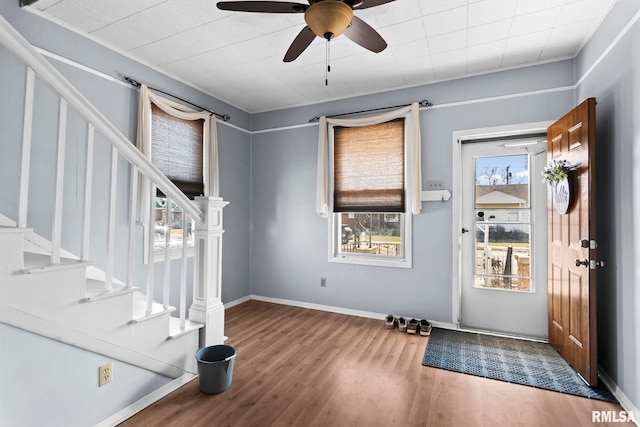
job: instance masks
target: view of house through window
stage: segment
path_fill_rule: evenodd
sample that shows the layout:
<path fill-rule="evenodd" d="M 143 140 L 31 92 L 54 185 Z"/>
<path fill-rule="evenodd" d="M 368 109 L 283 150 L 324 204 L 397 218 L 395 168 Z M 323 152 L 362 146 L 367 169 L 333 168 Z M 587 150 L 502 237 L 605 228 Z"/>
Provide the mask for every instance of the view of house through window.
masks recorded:
<path fill-rule="evenodd" d="M 524 291 L 531 291 L 531 204 L 529 178 L 529 154 L 513 155 L 475 158 L 475 174 L 476 178 L 475 191 L 475 286 Z"/>
<path fill-rule="evenodd" d="M 340 222 L 340 253 L 361 253 L 374 255 L 395 256 L 402 256 L 401 234 L 402 228 L 401 214 L 395 213 L 339 213 Z"/>
<path fill-rule="evenodd" d="M 167 212 L 166 198 L 162 197 L 156 197 L 155 212 L 154 249 L 163 249 L 169 245 L 169 248 L 178 248 L 182 246 L 183 238 L 183 231 L 187 234 L 187 246 L 193 246 L 194 242 L 194 236 L 193 234 L 194 224 L 193 220 L 188 220 L 185 229 L 183 230 L 183 212 L 181 208 L 172 202 L 170 208 Z"/>

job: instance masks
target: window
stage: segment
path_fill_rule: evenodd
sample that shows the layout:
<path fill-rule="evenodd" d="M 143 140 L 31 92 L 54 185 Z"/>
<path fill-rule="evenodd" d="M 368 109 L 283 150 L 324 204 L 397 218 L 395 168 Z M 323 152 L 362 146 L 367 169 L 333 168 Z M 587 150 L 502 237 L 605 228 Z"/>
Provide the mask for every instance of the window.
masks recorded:
<path fill-rule="evenodd" d="M 475 268 L 474 283 L 476 287 L 531 292 L 531 273 L 530 268 L 532 251 L 531 244 L 533 206 L 529 181 L 531 158 L 530 154 L 508 154 L 477 157 L 473 158 L 475 174 L 475 202 L 473 207 L 475 212 L 475 237 L 474 252 Z"/>
<path fill-rule="evenodd" d="M 377 265 L 410 267 L 408 248 L 411 215 L 406 202 L 407 185 L 406 166 L 405 119 L 401 118 L 379 124 L 359 127 L 349 127 L 333 126 L 331 151 L 333 187 L 332 212 L 330 216 L 331 242 L 330 261 Z"/>
<path fill-rule="evenodd" d="M 194 242 L 194 237 L 193 233 L 194 227 L 194 221 L 190 219 L 187 223 L 185 229 L 183 229 L 183 211 L 179 206 L 172 202 L 168 210 L 166 203 L 167 199 L 164 197 L 156 197 L 155 211 L 154 246 L 155 250 L 163 250 L 167 246 L 171 249 L 177 249 L 182 247 L 183 237 L 184 232 L 187 236 L 187 246 L 192 249 Z"/>
<path fill-rule="evenodd" d="M 203 144 L 204 120 L 187 120 L 178 118 L 166 113 L 153 103 L 151 109 L 151 162 L 191 199 L 204 194 L 204 148 Z M 166 247 L 173 248 L 182 248 L 183 233 L 187 233 L 187 240 L 189 248 L 193 246 L 193 220 L 187 222 L 187 228 L 183 230 L 182 208 L 173 203 L 167 208 L 167 199 L 159 189 L 157 193 L 155 212 L 154 248 L 158 250 Z"/>
<path fill-rule="evenodd" d="M 200 195 L 219 197 L 219 187 L 217 137 L 216 117 L 207 111 L 197 111 L 158 95 L 142 83 L 140 90 L 137 145 L 141 152 L 187 196 L 192 199 Z M 155 259 L 159 260 L 166 256 L 164 248 L 168 249 L 172 259 L 180 256 L 183 239 L 183 235 L 187 238 L 188 254 L 193 254 L 193 221 L 186 218 L 187 222 L 183 226 L 183 211 L 173 201 L 169 204 L 164 194 L 160 190 L 151 195 L 149 182 L 145 179 L 140 181 L 139 192 L 139 219 L 144 226 L 154 221 L 153 230 L 145 230 L 145 238 L 152 242 L 156 251 Z M 153 195 L 156 203 L 149 203 Z"/>

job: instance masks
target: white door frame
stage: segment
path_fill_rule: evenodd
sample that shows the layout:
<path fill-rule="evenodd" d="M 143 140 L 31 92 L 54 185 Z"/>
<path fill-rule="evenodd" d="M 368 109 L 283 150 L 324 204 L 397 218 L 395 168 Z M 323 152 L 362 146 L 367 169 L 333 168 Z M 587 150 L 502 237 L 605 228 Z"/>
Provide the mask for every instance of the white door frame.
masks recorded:
<path fill-rule="evenodd" d="M 462 183 L 461 174 L 461 142 L 471 140 L 478 140 L 502 137 L 516 137 L 531 134 L 546 133 L 547 129 L 554 121 L 545 121 L 512 125 L 453 131 L 452 137 L 452 243 L 452 323 L 460 328 L 461 304 L 461 231 L 462 224 L 461 211 L 461 187 Z"/>

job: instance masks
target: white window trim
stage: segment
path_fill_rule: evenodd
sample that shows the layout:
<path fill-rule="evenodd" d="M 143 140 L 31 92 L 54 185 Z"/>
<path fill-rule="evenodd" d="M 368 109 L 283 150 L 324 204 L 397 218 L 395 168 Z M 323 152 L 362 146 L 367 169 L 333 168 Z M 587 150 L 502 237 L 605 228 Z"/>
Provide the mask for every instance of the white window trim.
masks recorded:
<path fill-rule="evenodd" d="M 334 174 L 334 125 L 328 124 L 329 166 L 329 190 L 328 205 L 329 209 L 328 222 L 328 261 L 334 263 L 401 268 L 412 268 L 412 221 L 413 217 L 409 195 L 413 193 L 409 177 L 411 164 L 408 157 L 409 148 L 408 144 L 410 128 L 411 112 L 403 116 L 406 124 L 404 132 L 405 188 L 405 209 L 403 216 L 404 225 L 402 229 L 403 257 L 396 257 L 372 256 L 364 254 L 351 254 L 337 253 L 337 240 L 338 233 L 334 230 L 337 226 L 336 214 L 333 210 Z"/>

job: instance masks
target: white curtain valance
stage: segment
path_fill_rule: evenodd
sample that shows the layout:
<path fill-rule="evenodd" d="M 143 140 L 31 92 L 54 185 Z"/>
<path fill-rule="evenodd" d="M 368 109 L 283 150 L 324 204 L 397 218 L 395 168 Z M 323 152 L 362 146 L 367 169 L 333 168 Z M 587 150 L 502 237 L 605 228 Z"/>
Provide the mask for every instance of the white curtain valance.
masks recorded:
<path fill-rule="evenodd" d="M 205 161 L 204 168 L 204 188 L 205 196 L 219 197 L 219 175 L 218 152 L 217 125 L 216 116 L 207 111 L 197 111 L 153 93 L 146 84 L 141 84 L 140 92 L 138 116 L 137 145 L 140 150 L 147 158 L 151 160 L 151 107 L 152 103 L 169 115 L 184 120 L 204 120 L 203 139 L 203 152 Z M 140 200 L 145 201 L 149 200 L 149 193 L 150 187 L 146 180 L 141 180 L 140 191 Z M 141 217 L 145 218 L 148 213 L 148 203 L 142 202 L 140 208 Z"/>
<path fill-rule="evenodd" d="M 316 198 L 316 213 L 322 217 L 329 217 L 329 162 L 328 125 L 348 127 L 359 127 L 380 124 L 408 115 L 410 130 L 407 136 L 407 178 L 409 190 L 406 198 L 410 204 L 412 213 L 417 215 L 421 210 L 421 139 L 419 113 L 419 104 L 415 101 L 411 105 L 372 116 L 345 119 L 321 117 L 319 123 Z"/>

